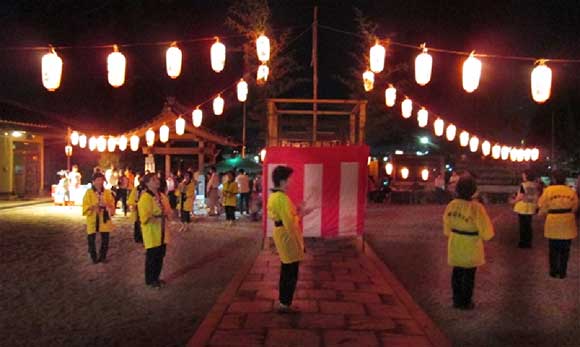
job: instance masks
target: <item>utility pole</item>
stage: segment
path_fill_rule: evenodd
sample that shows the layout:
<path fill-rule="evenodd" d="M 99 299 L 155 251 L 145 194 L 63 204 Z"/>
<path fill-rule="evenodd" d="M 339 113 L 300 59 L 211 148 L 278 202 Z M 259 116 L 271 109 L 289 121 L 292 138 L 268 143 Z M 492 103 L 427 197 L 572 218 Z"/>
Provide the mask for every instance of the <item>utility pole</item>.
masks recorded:
<path fill-rule="evenodd" d="M 313 146 L 317 140 L 317 125 L 318 121 L 317 116 L 318 106 L 317 102 L 318 98 L 318 7 L 314 6 L 314 11 L 312 29 L 312 56 L 313 78 L 313 132 L 312 136 L 313 140 Z"/>
<path fill-rule="evenodd" d="M 244 101 L 243 104 L 243 125 L 242 144 L 242 158 L 245 158 L 246 154 L 246 103 L 248 102 Z"/>

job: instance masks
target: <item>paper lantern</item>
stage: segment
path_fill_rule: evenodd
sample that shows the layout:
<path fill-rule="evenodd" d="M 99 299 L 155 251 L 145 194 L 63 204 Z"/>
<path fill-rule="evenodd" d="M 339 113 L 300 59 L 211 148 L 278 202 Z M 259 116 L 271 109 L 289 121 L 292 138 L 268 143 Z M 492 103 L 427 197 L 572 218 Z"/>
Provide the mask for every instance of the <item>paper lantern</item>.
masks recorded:
<path fill-rule="evenodd" d="M 169 139 L 169 134 L 170 130 L 168 126 L 165 124 L 164 124 L 160 127 L 159 132 L 159 136 L 160 142 L 165 143 L 167 143 Z"/>
<path fill-rule="evenodd" d="M 392 163 L 386 163 L 385 166 L 385 171 L 387 175 L 391 175 L 393 173 L 394 167 Z"/>
<path fill-rule="evenodd" d="M 530 159 L 533 161 L 537 161 L 539 158 L 539 150 L 538 148 L 534 148 L 531 150 L 531 154 Z"/>
<path fill-rule="evenodd" d="M 75 146 L 78 145 L 79 141 L 79 135 L 78 131 L 73 131 L 70 136 L 70 139 L 71 145 Z"/>
<path fill-rule="evenodd" d="M 460 140 L 460 145 L 461 147 L 465 147 L 468 146 L 469 142 L 470 135 L 469 134 L 467 131 L 462 131 L 460 134 L 459 138 Z"/>
<path fill-rule="evenodd" d="M 263 162 L 264 161 L 266 157 L 267 151 L 266 149 L 262 149 L 260 152 L 260 160 Z"/>
<path fill-rule="evenodd" d="M 501 156 L 501 146 L 499 144 L 495 144 L 492 148 L 492 155 L 493 159 L 499 159 Z"/>
<path fill-rule="evenodd" d="M 182 52 L 177 46 L 175 42 L 166 50 L 166 67 L 167 73 L 170 78 L 175 79 L 180 75 L 182 67 Z"/>
<path fill-rule="evenodd" d="M 395 105 L 396 99 L 396 90 L 393 85 L 389 85 L 389 86 L 385 91 L 385 100 L 386 106 L 391 107 L 392 107 Z"/>
<path fill-rule="evenodd" d="M 428 111 L 423 107 L 422 109 L 417 112 L 417 116 L 418 126 L 421 127 L 426 127 L 428 123 Z"/>
<path fill-rule="evenodd" d="M 411 100 L 407 98 L 401 103 L 401 108 L 402 116 L 407 119 L 411 117 L 412 113 L 413 105 Z"/>
<path fill-rule="evenodd" d="M 519 162 L 523 162 L 525 158 L 525 153 L 524 149 L 520 148 L 517 151 L 517 161 Z"/>
<path fill-rule="evenodd" d="M 477 152 L 477 151 L 479 147 L 479 141 L 478 137 L 474 136 L 469 140 L 469 145 L 471 153 L 472 152 Z"/>
<path fill-rule="evenodd" d="M 427 181 L 429 178 L 429 170 L 425 168 L 421 172 L 421 176 L 423 181 Z"/>
<path fill-rule="evenodd" d="M 139 136 L 135 135 L 132 135 L 130 139 L 130 147 L 132 151 L 137 151 L 139 148 L 140 139 Z"/>
<path fill-rule="evenodd" d="M 79 137 L 79 147 L 81 148 L 85 148 L 87 144 L 87 136 L 83 134 L 82 133 Z"/>
<path fill-rule="evenodd" d="M 125 151 L 127 148 L 128 143 L 128 139 L 127 136 L 123 135 L 121 135 L 117 140 L 117 144 L 120 151 Z"/>
<path fill-rule="evenodd" d="M 416 57 L 415 62 L 415 79 L 417 83 L 421 86 L 425 86 L 430 82 L 432 71 L 432 56 L 427 52 L 427 48 L 422 44 L 423 49 L 421 53 Z"/>
<path fill-rule="evenodd" d="M 218 37 L 216 37 L 216 42 L 212 45 L 210 50 L 211 60 L 211 66 L 213 70 L 218 73 L 224 70 L 226 59 L 226 48 L 224 44 L 220 42 Z"/>
<path fill-rule="evenodd" d="M 532 70 L 531 77 L 531 91 L 533 100 L 538 103 L 543 103 L 547 101 L 550 97 L 551 92 L 552 72 L 550 68 L 546 65 L 544 61 L 539 61 L 537 66 Z"/>
<path fill-rule="evenodd" d="M 267 65 L 263 64 L 258 67 L 256 81 L 258 85 L 264 85 L 267 81 L 269 73 L 269 69 Z"/>
<path fill-rule="evenodd" d="M 256 41 L 257 54 L 259 62 L 265 63 L 269 60 L 270 56 L 270 41 L 264 34 L 260 35 Z"/>
<path fill-rule="evenodd" d="M 146 131 L 145 135 L 146 141 L 147 146 L 151 147 L 154 145 L 155 141 L 155 132 L 150 128 Z"/>
<path fill-rule="evenodd" d="M 108 55 L 107 62 L 108 77 L 108 81 L 110 85 L 116 88 L 122 86 L 124 83 L 125 79 L 126 59 L 124 55 L 118 51 L 117 45 L 113 46 L 114 51 Z"/>
<path fill-rule="evenodd" d="M 374 74 L 372 71 L 368 70 L 363 73 L 363 80 L 364 90 L 368 92 L 369 91 L 371 91 L 374 87 Z"/>
<path fill-rule="evenodd" d="M 218 95 L 213 101 L 213 111 L 215 115 L 221 115 L 223 114 L 224 106 L 224 99 L 220 96 L 222 95 Z"/>
<path fill-rule="evenodd" d="M 446 131 L 446 137 L 448 141 L 452 141 L 455 139 L 457 130 L 455 125 L 451 124 L 447 126 Z"/>
<path fill-rule="evenodd" d="M 92 137 L 90 137 L 88 144 L 89 145 L 89 149 L 90 151 L 94 151 L 97 147 L 97 137 L 96 139 L 93 135 Z"/>
<path fill-rule="evenodd" d="M 511 152 L 511 148 L 508 146 L 502 146 L 501 151 L 501 159 L 503 160 L 507 160 L 510 156 Z"/>
<path fill-rule="evenodd" d="M 175 126 L 175 128 L 176 134 L 180 136 L 184 134 L 186 124 L 184 119 L 180 116 L 176 119 Z"/>
<path fill-rule="evenodd" d="M 517 148 L 511 148 L 510 150 L 510 154 L 509 156 L 511 161 L 513 162 L 517 161 L 517 158 L 518 152 Z"/>
<path fill-rule="evenodd" d="M 384 47 L 377 42 L 374 46 L 370 48 L 370 70 L 375 73 L 379 73 L 383 71 L 384 67 L 385 59 L 385 55 L 386 51 Z"/>
<path fill-rule="evenodd" d="M 105 137 L 103 136 L 99 136 L 97 139 L 97 151 L 100 152 L 104 152 L 107 148 L 107 141 Z"/>
<path fill-rule="evenodd" d="M 531 150 L 530 148 L 526 148 L 525 150 L 524 148 L 524 161 L 530 161 L 531 159 Z"/>
<path fill-rule="evenodd" d="M 196 108 L 192 113 L 192 121 L 194 126 L 196 127 L 200 127 L 202 123 L 203 115 L 203 111 L 198 108 Z"/>
<path fill-rule="evenodd" d="M 403 179 L 407 179 L 409 176 L 409 169 L 407 167 L 403 167 L 400 172 L 401 172 L 401 176 Z"/>
<path fill-rule="evenodd" d="M 473 51 L 468 58 L 464 61 L 463 66 L 463 72 L 462 77 L 463 87 L 466 92 L 471 93 L 475 91 L 478 88 L 481 75 L 482 64 L 480 60 L 474 56 Z"/>
<path fill-rule="evenodd" d="M 434 123 L 434 132 L 436 136 L 442 136 L 444 133 L 445 127 L 443 119 L 437 118 Z"/>
<path fill-rule="evenodd" d="M 244 102 L 247 100 L 248 90 L 248 84 L 244 81 L 243 77 L 238 83 L 237 86 L 237 97 L 240 102 Z"/>
<path fill-rule="evenodd" d="M 110 152 L 114 152 L 116 148 L 117 144 L 117 140 L 116 137 L 113 136 L 109 136 L 107 140 L 107 150 Z"/>
<path fill-rule="evenodd" d="M 72 156 L 73 148 L 71 145 L 66 145 L 65 148 L 65 154 L 67 157 L 71 157 Z"/>
<path fill-rule="evenodd" d="M 491 145 L 489 141 L 485 140 L 486 141 L 483 141 L 481 146 L 482 154 L 485 156 L 489 156 L 491 152 Z"/>
<path fill-rule="evenodd" d="M 59 88 L 61 81 L 63 62 L 61 58 L 57 54 L 53 48 L 51 48 L 49 53 L 45 54 L 42 58 L 42 78 L 43 86 L 49 91 L 54 91 Z"/>

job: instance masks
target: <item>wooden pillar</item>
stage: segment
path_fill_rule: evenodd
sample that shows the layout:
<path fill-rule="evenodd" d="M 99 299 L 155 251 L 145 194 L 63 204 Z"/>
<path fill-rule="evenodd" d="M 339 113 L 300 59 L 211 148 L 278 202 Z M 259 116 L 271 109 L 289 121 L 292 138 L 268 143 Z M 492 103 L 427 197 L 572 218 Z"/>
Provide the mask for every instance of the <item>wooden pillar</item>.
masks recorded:
<path fill-rule="evenodd" d="M 349 144 L 352 145 L 356 144 L 356 117 L 355 110 L 352 110 L 354 111 L 350 113 L 349 120 Z"/>
<path fill-rule="evenodd" d="M 171 156 L 168 154 L 166 154 L 165 157 L 165 176 L 168 178 L 171 172 Z M 166 148 L 170 148 L 170 144 L 168 142 L 166 145 Z"/>
<path fill-rule="evenodd" d="M 268 112 L 268 137 L 267 146 L 274 146 L 278 145 L 278 118 L 276 113 L 274 101 L 268 100 L 267 106 Z"/>
<path fill-rule="evenodd" d="M 199 141 L 198 144 L 199 149 L 198 158 L 198 171 L 202 171 L 204 169 L 205 163 L 205 144 L 203 141 Z"/>
<path fill-rule="evenodd" d="M 362 145 L 363 144 L 365 143 L 365 136 L 366 116 L 366 109 L 367 103 L 368 102 L 364 101 L 360 103 L 359 118 L 359 133 L 358 144 Z"/>

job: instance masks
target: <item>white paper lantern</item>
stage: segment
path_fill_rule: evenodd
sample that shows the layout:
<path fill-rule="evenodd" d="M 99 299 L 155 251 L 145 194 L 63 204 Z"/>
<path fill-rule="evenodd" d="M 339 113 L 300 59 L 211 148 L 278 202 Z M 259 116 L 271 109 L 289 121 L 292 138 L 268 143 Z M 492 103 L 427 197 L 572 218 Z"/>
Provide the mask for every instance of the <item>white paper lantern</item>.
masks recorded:
<path fill-rule="evenodd" d="M 113 136 L 109 136 L 107 140 L 107 150 L 110 152 L 114 152 L 116 148 L 117 144 L 117 140 L 116 137 Z"/>
<path fill-rule="evenodd" d="M 224 70 L 226 59 L 226 46 L 218 40 L 220 39 L 216 37 L 216 42 L 212 45 L 210 50 L 211 60 L 211 66 L 213 70 L 218 73 Z"/>
<path fill-rule="evenodd" d="M 460 145 L 461 147 L 465 147 L 469 145 L 469 141 L 470 137 L 469 133 L 466 131 L 462 131 L 460 134 L 459 138 L 460 140 Z"/>
<path fill-rule="evenodd" d="M 529 148 L 525 148 L 527 149 L 524 149 L 524 161 L 530 161 L 531 159 L 531 151 L 533 151 Z"/>
<path fill-rule="evenodd" d="M 91 136 L 88 143 L 90 152 L 91 151 L 94 151 L 97 147 L 97 142 L 98 142 L 96 137 L 92 136 Z"/>
<path fill-rule="evenodd" d="M 184 134 L 185 133 L 185 129 L 186 123 L 184 119 L 180 116 L 176 119 L 175 126 L 176 134 L 180 136 Z"/>
<path fill-rule="evenodd" d="M 517 151 L 517 161 L 519 162 L 523 162 L 525 158 L 525 152 L 523 148 L 519 148 Z"/>
<path fill-rule="evenodd" d="M 374 87 L 374 80 L 375 80 L 373 71 L 368 70 L 363 73 L 363 82 L 364 90 L 368 92 L 369 91 L 371 91 Z"/>
<path fill-rule="evenodd" d="M 441 136 L 444 134 L 445 126 L 443 119 L 437 118 L 434 123 L 434 132 L 436 136 Z"/>
<path fill-rule="evenodd" d="M 428 123 L 428 111 L 423 107 L 422 109 L 417 112 L 417 116 L 418 126 L 421 127 L 426 127 Z"/>
<path fill-rule="evenodd" d="M 423 181 L 427 181 L 429 178 L 429 170 L 425 168 L 421 172 L 421 176 Z"/>
<path fill-rule="evenodd" d="M 71 145 L 75 146 L 78 145 L 79 141 L 79 135 L 78 131 L 73 131 L 70 136 L 70 139 Z"/>
<path fill-rule="evenodd" d="M 167 143 L 169 139 L 169 134 L 170 130 L 168 126 L 165 124 L 164 124 L 160 127 L 159 132 L 159 136 L 160 142 L 165 143 Z"/>
<path fill-rule="evenodd" d="M 455 125 L 453 124 L 451 124 L 447 126 L 446 133 L 446 137 L 448 141 L 452 141 L 455 139 L 457 130 Z"/>
<path fill-rule="evenodd" d="M 267 81 L 269 74 L 269 68 L 267 65 L 263 64 L 258 67 L 256 81 L 258 85 L 264 85 Z"/>
<path fill-rule="evenodd" d="M 140 139 L 139 136 L 135 135 L 132 135 L 130 139 L 130 147 L 132 151 L 137 151 L 139 148 Z"/>
<path fill-rule="evenodd" d="M 499 144 L 495 144 L 492 148 L 492 155 L 493 159 L 499 159 L 501 156 L 501 146 Z"/>
<path fill-rule="evenodd" d="M 248 86 L 247 82 L 245 82 L 243 78 L 238 82 L 237 87 L 237 97 L 240 102 L 244 102 L 247 100 L 248 90 Z"/>
<path fill-rule="evenodd" d="M 401 177 L 406 180 L 409 176 L 409 169 L 407 167 L 403 167 L 401 170 Z"/>
<path fill-rule="evenodd" d="M 406 98 L 401 104 L 401 110 L 403 118 L 407 118 L 406 119 L 410 118 L 412 114 L 413 106 L 412 102 L 410 99 Z"/>
<path fill-rule="evenodd" d="M 114 51 L 108 55 L 107 62 L 108 77 L 108 81 L 110 85 L 116 88 L 122 86 L 124 83 L 125 79 L 126 59 L 124 55 L 118 51 L 117 45 L 113 46 Z"/>
<path fill-rule="evenodd" d="M 545 65 L 544 61 L 540 61 L 536 67 L 533 70 L 531 74 L 531 91 L 533 100 L 538 103 L 543 103 L 547 101 L 550 97 L 551 92 L 552 72 L 550 68 L 546 65 Z"/>
<path fill-rule="evenodd" d="M 392 175 L 394 168 L 393 164 L 391 163 L 386 163 L 385 166 L 385 171 L 387 175 Z"/>
<path fill-rule="evenodd" d="M 469 143 L 470 151 L 476 153 L 479 147 L 479 141 L 478 137 L 474 136 L 473 135 L 469 141 Z"/>
<path fill-rule="evenodd" d="M 540 153 L 538 148 L 534 148 L 531 150 L 531 154 L 530 159 L 533 161 L 537 161 L 539 159 L 539 155 Z"/>
<path fill-rule="evenodd" d="M 423 49 L 421 53 L 416 57 L 415 62 L 415 77 L 417 84 L 423 86 L 427 85 L 430 81 L 432 72 L 432 61 L 433 63 L 432 57 L 427 51 L 427 50 L 423 44 Z"/>
<path fill-rule="evenodd" d="M 270 56 L 270 41 L 264 34 L 260 35 L 256 41 L 257 54 L 259 62 L 265 63 L 269 60 Z"/>
<path fill-rule="evenodd" d="M 491 144 L 489 141 L 485 140 L 486 141 L 483 141 L 481 146 L 482 154 L 485 156 L 489 156 L 491 152 Z"/>
<path fill-rule="evenodd" d="M 501 159 L 505 161 L 506 159 L 507 161 L 510 156 L 511 152 L 511 148 L 508 146 L 503 145 L 501 149 Z"/>
<path fill-rule="evenodd" d="M 99 136 L 97 139 L 97 151 L 100 152 L 104 152 L 107 148 L 107 141 L 105 137 L 103 136 Z"/>
<path fill-rule="evenodd" d="M 79 147 L 81 148 L 85 148 L 87 144 L 87 136 L 83 134 L 82 133 L 79 137 Z"/>
<path fill-rule="evenodd" d="M 42 78 L 43 86 L 49 91 L 54 91 L 60 87 L 61 80 L 62 74 L 63 61 L 57 54 L 54 49 L 51 48 L 50 52 L 46 54 L 42 57 Z"/>
<path fill-rule="evenodd" d="M 516 148 L 511 148 L 510 151 L 510 160 L 513 162 L 517 161 L 518 151 L 518 149 Z"/>
<path fill-rule="evenodd" d="M 182 67 L 182 52 L 176 45 L 176 43 L 173 43 L 172 46 L 167 49 L 166 54 L 166 69 L 167 73 L 170 78 L 175 79 L 180 75 Z"/>
<path fill-rule="evenodd" d="M 220 96 L 222 95 L 218 95 L 213 101 L 213 111 L 215 115 L 221 115 L 223 114 L 224 106 L 224 99 Z"/>
<path fill-rule="evenodd" d="M 196 127 L 200 127 L 202 123 L 203 117 L 203 111 L 198 108 L 196 108 L 192 113 L 192 121 L 194 126 Z"/>
<path fill-rule="evenodd" d="M 266 157 L 267 151 L 266 149 L 262 149 L 260 152 L 260 160 L 263 162 L 264 161 Z"/>
<path fill-rule="evenodd" d="M 155 141 L 155 132 L 150 128 L 146 131 L 145 135 L 146 141 L 147 146 L 151 147 L 154 145 Z"/>
<path fill-rule="evenodd" d="M 73 148 L 72 145 L 66 145 L 65 148 L 65 154 L 67 157 L 71 157 L 73 152 Z"/>
<path fill-rule="evenodd" d="M 118 147 L 120 151 L 125 151 L 127 148 L 128 143 L 128 139 L 127 136 L 123 135 L 121 135 L 118 139 Z"/>
<path fill-rule="evenodd" d="M 374 46 L 370 48 L 370 70 L 375 73 L 379 73 L 383 71 L 384 67 L 385 59 L 385 55 L 386 51 L 384 47 L 377 42 Z"/>
<path fill-rule="evenodd" d="M 396 90 L 393 85 L 389 85 L 389 86 L 385 91 L 385 100 L 386 106 L 391 107 L 392 107 L 395 105 L 396 99 Z"/>
<path fill-rule="evenodd" d="M 464 61 L 463 66 L 463 72 L 462 77 L 463 87 L 466 92 L 471 93 L 475 91 L 478 88 L 481 75 L 482 65 L 481 61 L 475 57 L 473 51 L 468 58 Z"/>

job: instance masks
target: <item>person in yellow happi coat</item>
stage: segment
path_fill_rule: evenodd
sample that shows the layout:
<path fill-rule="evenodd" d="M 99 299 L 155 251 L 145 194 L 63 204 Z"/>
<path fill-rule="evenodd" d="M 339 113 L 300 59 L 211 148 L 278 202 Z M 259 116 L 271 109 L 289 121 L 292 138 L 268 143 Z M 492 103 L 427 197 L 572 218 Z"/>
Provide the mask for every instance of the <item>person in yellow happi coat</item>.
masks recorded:
<path fill-rule="evenodd" d="M 544 235 L 549 241 L 550 276 L 556 278 L 565 278 L 567 274 L 567 266 L 570 252 L 571 240 L 577 238 L 577 227 L 575 217 L 575 213 L 578 208 L 578 197 L 575 191 L 571 188 L 565 185 L 566 175 L 563 171 L 555 171 L 552 176 L 552 184 L 544 190 L 538 202 L 540 213 L 547 215 L 544 228 Z"/>
<path fill-rule="evenodd" d="M 145 281 L 147 285 L 153 288 L 161 288 L 166 283 L 159 279 L 163 265 L 163 259 L 166 253 L 166 246 L 169 236 L 167 228 L 169 219 L 171 215 L 171 208 L 167 196 L 159 190 L 160 184 L 159 178 L 153 173 L 148 173 L 143 178 L 143 184 L 146 188 L 139 200 L 138 204 L 138 208 L 143 238 L 143 243 L 146 250 L 145 267 Z"/>
<path fill-rule="evenodd" d="M 533 233 L 532 224 L 532 218 L 537 212 L 538 207 L 537 204 L 540 191 L 538 184 L 535 181 L 535 177 L 529 172 L 524 172 L 522 175 L 522 183 L 515 200 L 514 210 L 518 215 L 520 239 L 518 245 L 519 248 L 531 248 L 532 246 Z"/>
<path fill-rule="evenodd" d="M 178 199 L 178 209 L 180 213 L 181 221 L 184 223 L 190 223 L 191 219 L 191 214 L 193 210 L 195 195 L 196 182 L 192 178 L 192 174 L 189 170 L 184 173 L 184 178 L 175 191 L 175 194 Z"/>
<path fill-rule="evenodd" d="M 141 224 L 139 216 L 138 207 L 138 202 L 141 195 L 146 189 L 141 179 L 139 183 L 136 187 L 134 187 L 129 195 L 127 204 L 131 209 L 131 219 L 134 225 L 134 241 L 137 243 L 142 243 L 143 241 L 141 228 Z"/>
<path fill-rule="evenodd" d="M 222 202 L 224 206 L 226 215 L 226 220 L 231 224 L 233 224 L 235 220 L 235 212 L 237 204 L 238 185 L 235 181 L 235 175 L 233 171 L 231 171 L 226 173 L 226 177 L 222 189 L 223 200 Z"/>
<path fill-rule="evenodd" d="M 94 264 L 101 262 L 105 263 L 107 255 L 109 242 L 109 234 L 113 229 L 113 225 L 111 218 L 115 212 L 115 200 L 110 190 L 104 189 L 105 178 L 102 173 L 97 173 L 93 175 L 92 184 L 92 189 L 87 190 L 83 198 L 82 214 L 86 217 L 86 227 L 88 243 L 88 249 L 91 259 Z M 101 240 L 101 246 L 98 256 L 96 250 L 96 233 L 100 234 Z"/>
<path fill-rule="evenodd" d="M 268 200 L 267 204 L 268 218 L 274 221 L 273 239 L 281 261 L 281 267 L 279 285 L 279 312 L 283 313 L 295 311 L 291 308 L 294 293 L 298 278 L 299 268 L 299 264 L 304 258 L 304 241 L 302 231 L 300 225 L 300 216 L 308 213 L 301 204 L 298 211 L 286 193 L 290 182 L 290 178 L 293 171 L 291 168 L 284 166 L 277 166 L 272 173 L 272 178 L 274 186 Z"/>
<path fill-rule="evenodd" d="M 485 263 L 484 247 L 483 242 L 491 239 L 494 235 L 494 229 L 490 219 L 483 205 L 471 199 L 477 190 L 475 179 L 470 174 L 465 174 L 459 177 L 456 187 L 456 198 L 449 203 L 444 213 L 443 219 L 444 233 L 448 238 L 448 264 L 453 267 L 452 278 L 453 304 L 455 308 L 464 309 L 473 309 L 475 306 L 472 300 L 476 269 Z"/>

